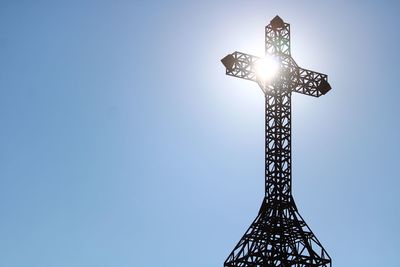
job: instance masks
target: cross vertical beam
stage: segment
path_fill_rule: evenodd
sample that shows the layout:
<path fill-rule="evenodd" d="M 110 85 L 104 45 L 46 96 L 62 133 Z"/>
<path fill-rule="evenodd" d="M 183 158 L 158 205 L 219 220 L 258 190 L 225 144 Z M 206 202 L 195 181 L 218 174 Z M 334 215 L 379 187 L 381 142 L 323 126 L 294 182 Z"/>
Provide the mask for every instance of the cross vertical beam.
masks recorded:
<path fill-rule="evenodd" d="M 265 136 L 266 140 L 265 151 L 265 195 L 267 202 L 273 205 L 276 203 L 289 203 L 291 200 L 291 91 L 280 90 L 274 95 L 265 95 L 266 106 L 265 117 Z"/>

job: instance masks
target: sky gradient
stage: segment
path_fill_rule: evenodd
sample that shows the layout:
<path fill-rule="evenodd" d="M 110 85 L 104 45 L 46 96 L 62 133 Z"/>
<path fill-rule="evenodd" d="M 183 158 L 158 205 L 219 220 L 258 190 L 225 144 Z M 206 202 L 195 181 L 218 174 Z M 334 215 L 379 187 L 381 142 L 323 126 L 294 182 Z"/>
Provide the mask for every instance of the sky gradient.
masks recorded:
<path fill-rule="evenodd" d="M 261 56 L 264 50 L 264 27 L 277 13 L 291 25 L 292 54 L 299 66 L 327 74 L 333 89 L 323 97 L 317 98 L 294 94 L 292 99 L 293 115 L 293 194 L 300 213 L 333 259 L 333 267 L 359 267 L 394 266 L 398 265 L 400 212 L 399 147 L 400 114 L 398 81 L 400 4 L 395 1 L 277 1 L 3 1 L 0 7 L 0 266 L 15 267 L 148 267 L 220 267 L 257 214 L 263 196 L 264 146 L 264 97 L 256 84 L 226 76 L 219 59 L 235 50 Z"/>

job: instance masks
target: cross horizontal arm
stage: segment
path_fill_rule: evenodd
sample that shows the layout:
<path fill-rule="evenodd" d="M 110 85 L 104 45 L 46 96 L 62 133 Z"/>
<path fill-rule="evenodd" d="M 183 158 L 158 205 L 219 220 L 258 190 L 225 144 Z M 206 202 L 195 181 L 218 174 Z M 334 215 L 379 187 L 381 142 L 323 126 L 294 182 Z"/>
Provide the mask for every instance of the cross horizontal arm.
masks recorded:
<path fill-rule="evenodd" d="M 255 56 L 235 51 L 235 52 L 224 57 L 221 61 L 226 68 L 226 74 L 232 76 L 240 78 L 257 82 L 256 75 L 255 67 L 255 63 L 260 58 Z"/>
<path fill-rule="evenodd" d="M 316 97 L 326 94 L 331 88 L 327 80 L 327 75 L 313 71 L 301 68 L 298 68 L 299 72 L 297 82 L 295 87 L 292 91 L 299 93 Z"/>

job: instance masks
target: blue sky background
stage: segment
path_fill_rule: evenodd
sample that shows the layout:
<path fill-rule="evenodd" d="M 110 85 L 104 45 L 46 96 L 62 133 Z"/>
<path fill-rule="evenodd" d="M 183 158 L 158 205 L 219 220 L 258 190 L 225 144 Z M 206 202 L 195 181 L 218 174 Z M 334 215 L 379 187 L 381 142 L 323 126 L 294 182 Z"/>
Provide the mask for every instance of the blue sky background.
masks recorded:
<path fill-rule="evenodd" d="M 209 267 L 220 266 L 256 215 L 263 196 L 264 99 L 256 84 L 226 76 L 219 59 L 236 50 L 262 56 L 264 47 L 264 26 L 277 14 L 291 24 L 292 54 L 299 65 L 328 74 L 333 90 L 319 99 L 300 95 L 293 95 L 293 192 L 300 212 L 330 254 L 336 267 L 359 266 L 397 266 L 399 249 L 400 200 L 399 157 L 399 47 L 400 4 L 391 1 L 202 1 L 0 1 L 0 267 L 86 267 L 90 266 Z"/>

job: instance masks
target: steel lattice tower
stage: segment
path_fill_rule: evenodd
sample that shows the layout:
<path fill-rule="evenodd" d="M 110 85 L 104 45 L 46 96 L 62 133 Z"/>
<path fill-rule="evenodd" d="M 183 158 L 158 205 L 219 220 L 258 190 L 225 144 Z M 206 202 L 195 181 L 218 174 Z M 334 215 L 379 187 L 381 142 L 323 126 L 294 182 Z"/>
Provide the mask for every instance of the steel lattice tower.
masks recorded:
<path fill-rule="evenodd" d="M 224 264 L 225 267 L 276 266 L 294 266 L 298 267 L 321 266 L 331 266 L 331 259 L 321 244 L 299 213 L 292 196 L 291 172 L 292 168 L 291 153 L 291 93 L 295 92 L 316 97 L 326 94 L 331 88 L 327 80 L 327 75 L 301 68 L 296 63 L 291 56 L 290 47 L 290 25 L 284 21 L 278 15 L 265 28 L 265 50 L 266 56 L 272 56 L 279 65 L 278 71 L 274 77 L 267 81 L 260 78 L 257 71 L 257 64 L 263 59 L 247 54 L 236 52 L 228 55 L 221 60 L 226 68 L 226 74 L 232 76 L 258 82 L 265 96 L 265 196 L 258 214 L 256 218 L 226 260 Z"/>

